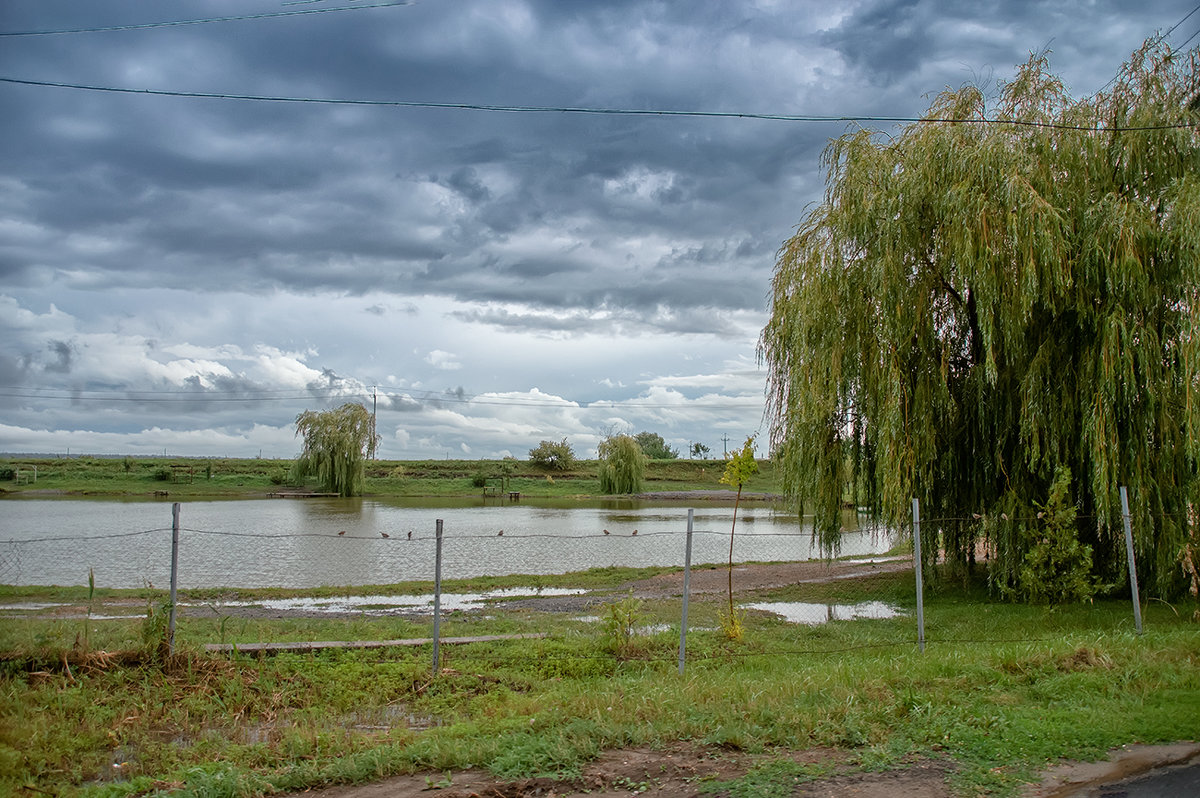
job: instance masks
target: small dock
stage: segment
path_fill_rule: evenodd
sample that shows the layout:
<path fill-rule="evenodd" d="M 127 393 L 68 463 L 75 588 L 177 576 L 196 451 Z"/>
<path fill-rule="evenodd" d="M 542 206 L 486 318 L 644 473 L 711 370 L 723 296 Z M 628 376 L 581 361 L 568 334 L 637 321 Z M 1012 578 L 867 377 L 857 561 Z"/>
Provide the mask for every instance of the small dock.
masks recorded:
<path fill-rule="evenodd" d="M 267 493 L 267 498 L 337 498 L 340 494 L 329 492 L 286 491 L 278 491 Z"/>
<path fill-rule="evenodd" d="M 373 649 L 393 647 L 417 647 L 433 644 L 433 638 L 417 638 L 380 641 L 322 641 L 230 644 L 205 644 L 204 651 L 214 653 L 251 653 L 258 652 L 271 653 L 287 651 L 311 651 L 331 649 Z M 546 633 L 491 635 L 464 637 L 442 637 L 439 641 L 440 645 L 455 644 L 480 643 L 513 640 L 541 639 L 547 637 Z"/>

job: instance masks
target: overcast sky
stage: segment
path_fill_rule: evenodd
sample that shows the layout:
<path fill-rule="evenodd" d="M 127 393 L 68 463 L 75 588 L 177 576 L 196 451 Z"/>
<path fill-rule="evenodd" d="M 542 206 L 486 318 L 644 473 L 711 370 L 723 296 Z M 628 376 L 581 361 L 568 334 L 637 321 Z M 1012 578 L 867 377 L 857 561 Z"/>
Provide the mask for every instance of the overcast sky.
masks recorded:
<path fill-rule="evenodd" d="M 547 0 L 426 0 L 372 9 L 377 0 L 157 0 L 2 0 L 0 33 L 55 31 L 298 11 L 329 11 L 195 24 L 0 37 L 0 79 L 167 92 L 370 101 L 377 104 L 294 103 L 123 93 L 1 82 L 0 93 L 0 452 L 292 457 L 296 413 L 377 397 L 381 458 L 524 458 L 539 441 L 567 438 L 579 456 L 591 456 L 604 433 L 654 431 L 682 452 L 699 441 L 716 456 L 763 428 L 763 372 L 755 356 L 777 250 L 824 188 L 819 154 L 848 124 L 724 117 L 719 114 L 918 117 L 938 91 L 973 81 L 994 92 L 1034 50 L 1050 49 L 1051 65 L 1077 97 L 1099 90 L 1145 37 L 1165 32 L 1193 9 L 1194 0 L 1086 1 L 622 2 Z M 712 117 L 505 111 L 387 105 L 397 103 L 714 112 Z M 1177 47 L 1200 28 L 1196 13 L 1167 37 Z"/>

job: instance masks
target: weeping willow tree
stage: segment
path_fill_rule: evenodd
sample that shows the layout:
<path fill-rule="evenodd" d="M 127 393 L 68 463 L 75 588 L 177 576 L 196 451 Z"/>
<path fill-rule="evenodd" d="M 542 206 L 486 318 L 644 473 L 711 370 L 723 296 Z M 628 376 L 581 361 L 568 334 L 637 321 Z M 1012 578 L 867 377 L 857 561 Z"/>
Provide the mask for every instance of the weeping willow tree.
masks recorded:
<path fill-rule="evenodd" d="M 1171 595 L 1184 587 L 1183 573 L 1195 568 L 1200 351 L 1200 126 L 1198 52 L 1174 53 L 1163 43 L 1149 42 L 1131 57 L 1111 87 L 1082 101 L 1070 98 L 1041 55 L 1032 56 L 990 106 L 976 86 L 941 93 L 923 120 L 893 138 L 863 130 L 834 140 L 825 151 L 826 194 L 780 250 L 773 283 L 772 315 L 760 338 L 759 355 L 767 366 L 771 440 L 786 490 L 815 514 L 818 536 L 829 553 L 838 547 L 840 509 L 850 496 L 894 525 L 908 527 L 912 496 L 921 499 L 924 551 L 935 557 L 939 547 L 968 571 L 983 543 L 992 558 L 990 580 L 1002 592 L 1017 585 L 1030 548 L 1039 537 L 1038 512 L 1060 467 L 1069 470 L 1076 540 L 1090 549 L 1092 578 L 1107 585 L 1127 580 L 1118 486 L 1129 486 L 1141 583 Z"/>
<path fill-rule="evenodd" d="M 640 492 L 643 484 L 646 462 L 646 457 L 636 439 L 628 434 L 609 435 L 598 446 L 600 490 L 605 494 L 630 494 Z"/>
<path fill-rule="evenodd" d="M 365 460 L 374 453 L 377 440 L 374 434 L 371 413 L 360 403 L 346 403 L 339 408 L 327 411 L 306 411 L 298 415 L 296 421 L 296 435 L 303 437 L 303 449 L 291 468 L 293 482 L 299 483 L 314 475 L 323 490 L 345 497 L 361 494 L 364 482 Z"/>

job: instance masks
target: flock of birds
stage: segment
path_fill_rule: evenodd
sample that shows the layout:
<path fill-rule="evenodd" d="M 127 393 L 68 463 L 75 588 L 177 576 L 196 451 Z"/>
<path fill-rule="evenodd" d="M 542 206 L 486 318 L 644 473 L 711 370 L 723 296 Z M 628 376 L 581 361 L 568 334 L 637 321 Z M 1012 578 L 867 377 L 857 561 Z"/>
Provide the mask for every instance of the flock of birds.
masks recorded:
<path fill-rule="evenodd" d="M 387 532 L 379 532 L 381 538 L 388 539 L 391 537 Z M 341 530 L 337 532 L 337 536 L 345 536 L 348 532 L 345 530 Z M 413 531 L 407 531 L 407 539 L 411 540 L 413 537 Z M 633 529 L 630 536 L 638 536 L 638 529 Z M 607 536 L 611 534 L 608 529 L 602 529 L 603 534 Z M 504 537 L 504 530 L 500 530 L 497 534 L 498 537 Z"/>

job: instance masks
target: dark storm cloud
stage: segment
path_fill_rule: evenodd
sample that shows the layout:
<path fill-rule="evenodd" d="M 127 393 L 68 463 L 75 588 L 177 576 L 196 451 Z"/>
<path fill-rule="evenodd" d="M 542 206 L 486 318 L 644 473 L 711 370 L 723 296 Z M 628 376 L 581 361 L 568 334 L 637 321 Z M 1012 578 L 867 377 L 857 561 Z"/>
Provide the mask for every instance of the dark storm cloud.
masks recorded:
<path fill-rule="evenodd" d="M 23 384 L 28 373 L 29 363 L 28 359 L 11 355 L 7 353 L 0 353 L 0 386 L 16 387 Z M 13 400 L 4 400 L 6 405 Z"/>
<path fill-rule="evenodd" d="M 631 386 L 648 373 L 675 373 L 684 359 L 718 382 L 729 379 L 720 362 L 696 362 L 719 347 L 719 361 L 747 357 L 764 314 L 776 252 L 823 189 L 821 150 L 853 124 L 304 104 L 103 93 L 0 83 L 0 327 L 0 387 L 35 383 L 78 398 L 15 408 L 4 422 L 33 430 L 234 430 L 275 425 L 291 448 L 291 421 L 310 404 L 335 403 L 374 384 L 391 386 L 386 405 L 412 419 L 451 415 L 468 404 L 439 392 L 448 363 L 474 391 L 577 390 L 600 379 L 584 369 L 603 353 L 587 346 L 622 335 L 664 350 L 655 363 L 608 362 L 602 376 Z M 1188 0 L 965 3 L 942 0 L 650 3 L 631 0 L 457 0 L 271 20 L 1 40 L 0 76 L 169 91 L 524 106 L 917 117 L 942 88 L 980 80 L 990 95 L 1030 53 L 1051 46 L 1051 64 L 1077 95 L 1098 89 L 1145 37 L 1189 12 Z M 0 2 L 0 30 L 74 28 L 280 10 L 279 0 L 95 0 L 85 3 L 26 2 Z M 526 347 L 570 339 L 584 354 L 529 356 Z M 253 398 L 282 384 L 302 399 L 276 403 Z M 491 449 L 524 452 L 531 443 L 498 438 Z M 183 394 L 164 402 L 140 391 L 147 388 Z M 481 418 L 486 435 L 507 426 Z M 1184 26 L 1172 40 L 1181 44 L 1196 28 Z M 436 438 L 414 424 L 411 439 Z M 503 337 L 506 351 L 485 350 Z"/>
<path fill-rule="evenodd" d="M 465 165 L 455 170 L 443 181 L 438 181 L 451 188 L 465 198 L 474 203 L 482 202 L 490 198 L 490 192 L 484 184 L 478 179 L 475 169 Z"/>
<path fill-rule="evenodd" d="M 71 366 L 74 355 L 74 349 L 69 342 L 58 340 L 51 340 L 47 347 L 53 355 L 53 359 L 44 366 L 46 371 L 63 374 L 70 374 Z"/>
<path fill-rule="evenodd" d="M 54 237 L 85 234 L 106 240 L 104 253 L 51 249 L 36 260 L 45 268 L 107 273 L 113 285 L 131 284 L 151 273 L 159 285 L 216 289 L 235 281 L 248 290 L 332 288 L 360 292 L 380 285 L 399 292 L 408 287 L 471 300 L 512 298 L 559 308 L 573 297 L 593 308 L 598 298 L 635 308 L 664 302 L 687 305 L 686 293 L 640 299 L 608 236 L 664 234 L 703 248 L 721 247 L 728 233 L 773 240 L 795 212 L 778 199 L 779 184 L 816 146 L 778 128 L 750 139 L 730 125 L 642 119 L 499 115 L 468 112 L 293 107 L 15 88 L 2 98 L 24 130 L 15 148 L 38 146 L 42 158 L 26 160 L 18 179 L 41 190 L 21 212 L 24 221 Z M 588 102 L 637 107 L 753 107 L 771 99 L 756 74 L 708 68 L 706 48 L 718 48 L 729 33 L 757 24 L 720 9 L 469 4 L 463 17 L 414 8 L 223 28 L 197 27 L 77 36 L 46 45 L 58 58 L 48 78 L 164 88 L 279 94 L 573 105 Z M 503 246 L 511 235 L 547 236 L 564 232 L 597 249 L 585 262 L 547 253 L 511 253 Z M 18 41 L 3 60 L 5 70 L 36 71 L 39 42 Z M 27 250 L 0 256 L 15 276 L 35 265 Z M 760 252 L 728 271 L 766 273 L 772 260 Z M 558 275 L 589 283 L 588 290 L 571 290 L 545 278 Z M 736 223 L 719 204 L 733 198 L 745 209 Z M 638 175 L 671 178 L 643 189 L 634 184 Z M 188 53 L 200 68 L 180 70 L 177 53 Z M 114 4 L 114 19 L 139 11 L 133 6 Z M 630 33 L 646 52 L 629 58 Z M 162 3 L 155 11 L 164 16 L 185 6 Z M 534 291 L 521 290 L 532 277 L 543 281 Z M 743 303 L 744 291 L 720 292 Z M 442 232 L 414 238 L 416 228 Z"/>

